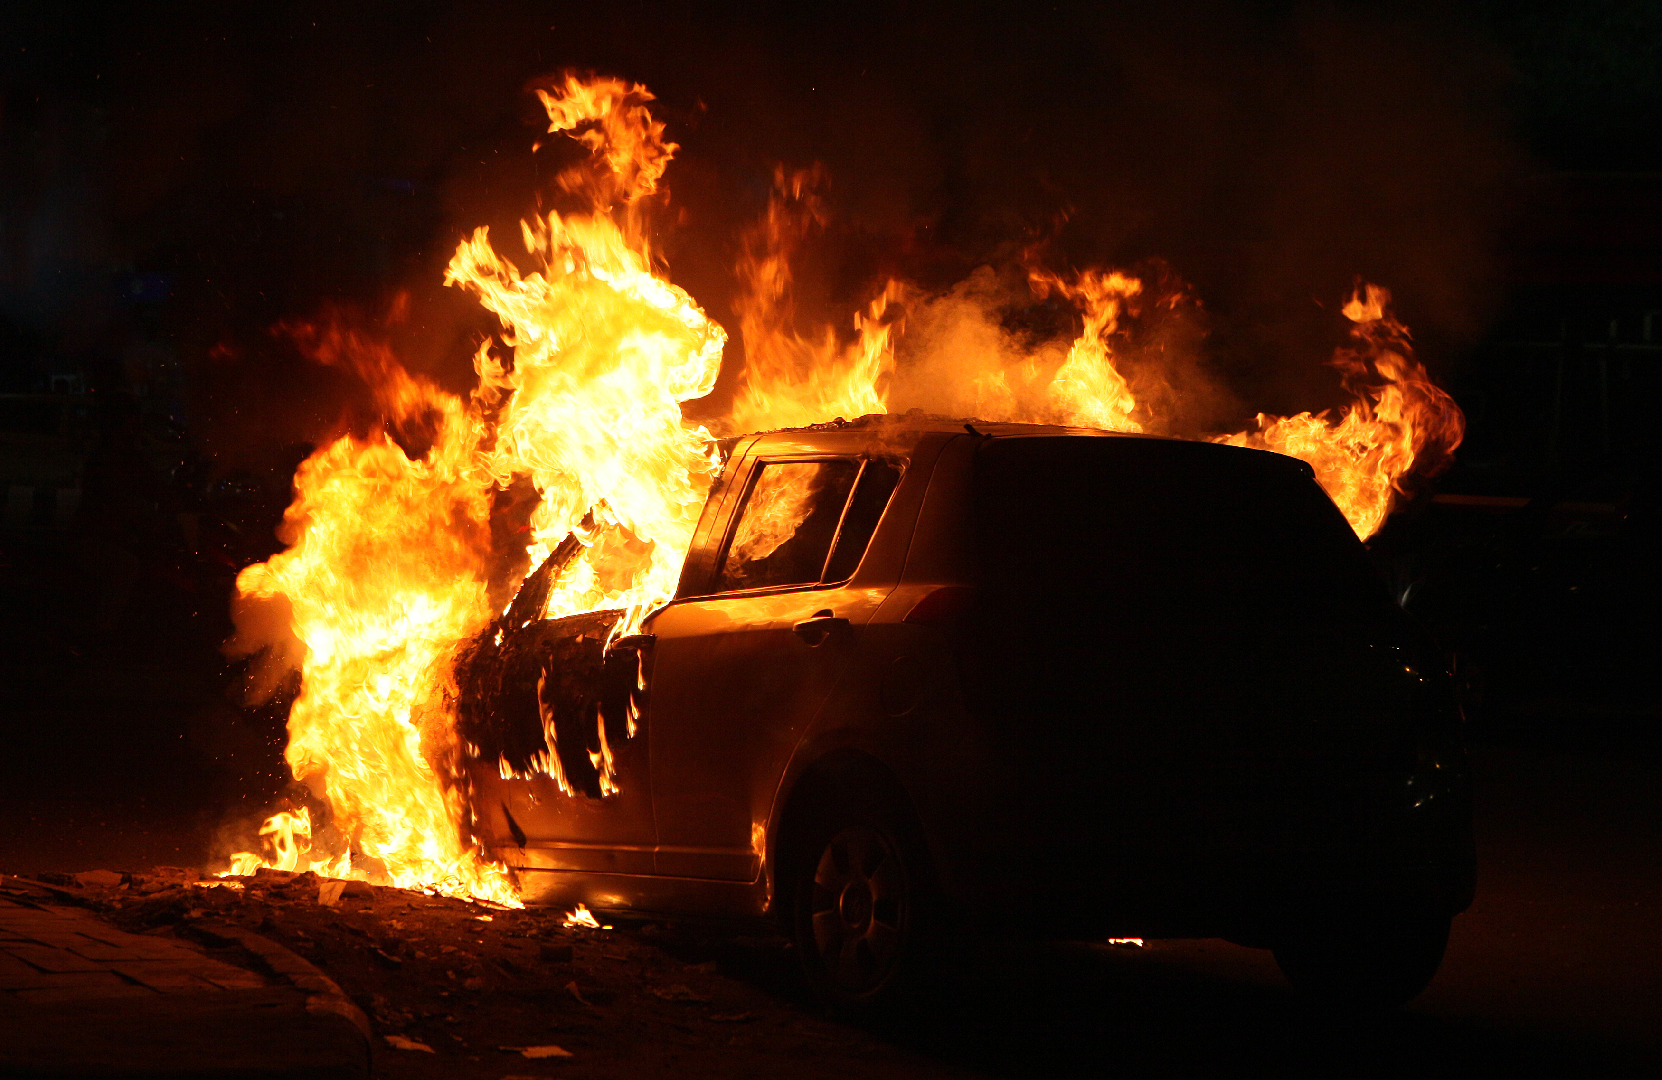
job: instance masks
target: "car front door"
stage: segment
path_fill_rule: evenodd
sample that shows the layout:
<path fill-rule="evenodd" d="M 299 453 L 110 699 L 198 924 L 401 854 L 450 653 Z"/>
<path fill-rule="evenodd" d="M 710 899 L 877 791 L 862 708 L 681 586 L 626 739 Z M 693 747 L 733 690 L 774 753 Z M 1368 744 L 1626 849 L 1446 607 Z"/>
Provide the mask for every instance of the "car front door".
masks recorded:
<path fill-rule="evenodd" d="M 459 665 L 459 732 L 470 746 L 475 788 L 473 803 L 483 831 L 503 850 L 511 842 L 523 855 L 515 860 L 536 869 L 645 874 L 653 872 L 655 834 L 651 804 L 648 722 L 632 690 L 652 659 L 650 639 L 627 638 L 606 650 L 621 611 L 590 612 L 559 619 L 541 619 L 551 579 L 578 546 L 572 539 L 529 578 L 508 612 L 491 626 Z"/>

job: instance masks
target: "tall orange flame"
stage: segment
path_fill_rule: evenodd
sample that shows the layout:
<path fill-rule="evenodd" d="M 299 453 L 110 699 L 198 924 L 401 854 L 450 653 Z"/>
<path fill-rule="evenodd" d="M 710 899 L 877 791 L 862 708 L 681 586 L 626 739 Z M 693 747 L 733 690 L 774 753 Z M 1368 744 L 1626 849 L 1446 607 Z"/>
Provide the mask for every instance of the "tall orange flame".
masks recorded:
<path fill-rule="evenodd" d="M 393 882 L 511 901 L 510 883 L 465 841 L 466 801 L 435 764 L 454 754 L 450 666 L 456 649 L 490 622 L 488 526 L 491 489 L 527 477 L 540 495 L 531 520 L 533 563 L 570 532 L 578 534 L 585 548 L 552 589 L 547 615 L 611 607 L 628 610 L 621 633 L 671 595 L 715 466 L 709 432 L 682 419 L 680 403 L 710 392 L 726 336 L 681 290 L 653 273 L 636 202 L 653 191 L 675 149 L 642 104 L 652 96 L 631 83 L 570 79 L 541 93 L 553 132 L 572 132 L 592 153 L 557 181 L 565 191 L 587 195 L 590 210 L 526 221 L 522 235 L 538 268 L 526 274 L 495 253 L 483 228 L 461 243 L 446 279 L 471 290 L 502 322 L 500 342 L 483 346 L 474 359 L 480 380 L 471 405 L 410 376 L 381 350 L 357 364 L 392 418 L 437 417 L 436 437 L 425 455 L 414 460 L 389 437 L 341 438 L 304 462 L 296 477 L 296 500 L 285 518 L 290 549 L 238 577 L 240 595 L 288 601 L 293 632 L 303 644 L 301 693 L 290 712 L 288 760 L 296 776 L 318 788 L 358 857 L 375 859 Z M 326 869 L 364 872 L 349 854 Z"/>
<path fill-rule="evenodd" d="M 773 193 L 763 220 L 746 233 L 738 266 L 741 291 L 735 301 L 746 364 L 724 426 L 733 433 L 794 426 L 886 412 L 886 383 L 894 365 L 892 338 L 897 328 L 889 309 L 906 294 L 900 282 L 889 280 L 865 310 L 853 316 L 854 339 L 845 344 L 829 324 L 810 336 L 799 332 L 793 294 L 793 260 L 812 235 L 826 224 L 826 210 L 818 189 L 825 180 L 822 168 L 788 172 L 782 166 L 775 171 Z"/>
<path fill-rule="evenodd" d="M 1142 292 L 1142 281 L 1117 272 L 1086 270 L 1070 281 L 1035 268 L 1029 275 L 1035 292 L 1041 296 L 1054 294 L 1074 303 L 1083 317 L 1083 329 L 1049 383 L 1046 416 L 1037 420 L 1123 432 L 1141 432 L 1144 428 L 1130 417 L 1137 406 L 1127 383 L 1112 361 L 1111 342 L 1127 302 Z"/>
<path fill-rule="evenodd" d="M 290 709 L 286 758 L 296 778 L 311 784 L 329 803 L 334 823 L 352 837 L 352 849 L 317 861 L 329 873 L 383 874 L 396 885 L 426 885 L 508 901 L 513 893 L 503 874 L 480 861 L 460 830 L 466 808 L 434 765 L 452 750 L 443 703 L 448 659 L 454 647 L 490 619 L 483 571 L 488 547 L 488 494 L 471 465 L 478 431 L 459 399 L 425 383 L 407 379 L 400 410 L 437 417 L 435 440 L 425 456 L 414 459 L 386 434 L 339 439 L 304 461 L 295 478 L 296 499 L 283 520 L 288 550 L 239 574 L 237 589 L 244 598 L 287 601 L 291 631 L 303 646 L 301 691 Z"/>

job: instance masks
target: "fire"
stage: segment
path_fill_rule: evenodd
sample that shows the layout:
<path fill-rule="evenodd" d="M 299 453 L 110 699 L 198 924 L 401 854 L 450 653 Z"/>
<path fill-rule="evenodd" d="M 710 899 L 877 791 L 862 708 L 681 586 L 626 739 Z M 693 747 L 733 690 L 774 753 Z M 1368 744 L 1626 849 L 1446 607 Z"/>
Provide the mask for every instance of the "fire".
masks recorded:
<path fill-rule="evenodd" d="M 822 326 L 815 334 L 801 334 L 793 294 L 793 259 L 826 221 L 827 213 L 818 189 L 826 181 L 822 168 L 787 173 L 782 166 L 775 172 L 773 193 L 763 219 L 746 234 L 737 269 L 741 288 L 734 305 L 740 316 L 740 336 L 745 352 L 745 368 L 724 429 L 739 433 L 887 412 L 885 387 L 894 367 L 893 337 L 899 326 L 890 311 L 908 292 L 901 283 L 889 279 L 864 311 L 853 314 L 854 340 L 844 345 L 833 326 Z"/>
<path fill-rule="evenodd" d="M 266 820 L 259 831 L 263 844 L 270 849 L 270 862 L 253 853 L 241 853 L 233 856 L 231 874 L 242 877 L 251 874 L 262 865 L 269 865 L 276 869 L 290 871 L 297 869 L 301 858 L 309 854 L 312 846 L 312 831 L 309 809 L 301 808 L 297 813 L 280 812 Z"/>
<path fill-rule="evenodd" d="M 574 910 L 568 913 L 563 920 L 563 925 L 569 928 L 604 929 L 611 929 L 601 925 L 584 903 L 578 903 Z"/>
<path fill-rule="evenodd" d="M 480 229 L 456 251 L 445 280 L 474 292 L 503 325 L 502 344 L 512 350 L 511 370 L 482 348 L 477 358 L 482 402 L 504 402 L 494 424 L 494 443 L 480 459 L 491 480 L 504 487 L 518 476 L 528 476 L 542 496 L 533 518 L 532 566 L 569 534 L 579 534 L 586 550 L 556 584 L 546 611 L 550 617 L 606 608 L 626 608 L 630 613 L 620 633 L 632 632 L 644 614 L 671 596 L 708 487 L 718 467 L 706 429 L 683 420 L 681 403 L 710 393 L 717 376 L 727 335 L 684 292 L 654 272 L 642 224 L 641 200 L 651 195 L 676 148 L 644 106 L 653 96 L 642 87 L 611 79 L 585 83 L 569 75 L 560 88 L 540 91 L 552 132 L 569 132 L 591 150 L 591 162 L 564 172 L 555 182 L 567 190 L 589 193 L 591 211 L 549 215 L 523 223 L 523 240 L 540 269 L 524 275 L 492 250 L 486 230 Z"/>
<path fill-rule="evenodd" d="M 766 471 L 751 492 L 749 505 L 755 509 L 746 514 L 730 543 L 724 574 L 733 580 L 742 580 L 748 563 L 766 559 L 794 535 L 811 510 L 820 489 L 821 470 L 813 463 L 781 464 Z"/>
<path fill-rule="evenodd" d="M 1128 384 L 1114 365 L 1110 345 L 1126 303 L 1142 292 L 1142 281 L 1117 272 L 1084 271 L 1071 282 L 1036 268 L 1029 273 L 1033 290 L 1039 297 L 1054 294 L 1075 304 L 1082 316 L 1083 329 L 1049 382 L 1046 417 L 1036 422 L 1049 422 L 1135 433 L 1144 429 L 1130 417 L 1136 406 Z"/>
<path fill-rule="evenodd" d="M 1258 414 L 1256 428 L 1227 437 L 1228 443 L 1272 450 L 1305 460 L 1361 538 L 1368 539 L 1382 526 L 1410 473 L 1433 475 L 1448 465 L 1464 434 L 1464 416 L 1449 395 L 1431 383 L 1423 366 L 1414 358 L 1408 329 L 1388 312 L 1389 292 L 1379 286 L 1363 285 L 1341 311 L 1353 324 L 1350 345 L 1339 350 L 1330 363 L 1341 372 L 1344 386 L 1357 400 L 1337 415 L 1302 413 L 1285 419 Z M 1381 383 L 1371 382 L 1370 364 Z"/>
<path fill-rule="evenodd" d="M 446 279 L 475 293 L 504 329 L 475 356 L 479 385 L 469 403 L 408 375 L 384 353 L 350 340 L 324 358 L 351 358 L 395 421 L 423 421 L 437 432 L 425 454 L 412 457 L 391 436 L 343 437 L 306 460 L 296 476 L 296 499 L 284 519 L 288 550 L 238 577 L 243 598 L 287 601 L 292 631 L 303 647 L 301 691 L 290 712 L 288 764 L 329 802 L 332 823 L 349 838 L 348 872 L 372 859 L 393 883 L 510 901 L 515 893 L 503 870 L 484 861 L 466 834 L 467 807 L 456 764 L 450 667 L 456 649 L 490 621 L 488 524 L 492 489 L 527 477 L 539 492 L 528 555 L 533 566 L 568 533 L 578 535 L 584 550 L 553 586 L 546 615 L 614 607 L 628 610 L 621 634 L 670 596 L 716 464 L 708 431 L 681 418 L 680 402 L 707 394 L 714 384 L 726 335 L 682 291 L 653 272 L 639 210 L 675 150 L 645 108 L 652 95 L 632 83 L 570 80 L 542 93 L 552 132 L 570 132 L 591 150 L 591 159 L 559 177 L 561 188 L 589 199 L 589 210 L 525 221 L 524 243 L 539 265 L 527 274 L 499 256 L 482 228 L 459 245 Z M 245 872 L 258 857 L 239 854 L 233 863 Z"/>
<path fill-rule="evenodd" d="M 423 885 L 505 901 L 514 896 L 504 874 L 479 860 L 458 827 L 465 809 L 460 793 L 444 785 L 439 766 L 453 752 L 445 716 L 446 661 L 458 643 L 486 623 L 491 613 L 485 584 L 489 499 L 473 462 L 479 434 L 460 400 L 420 381 L 405 379 L 395 401 L 397 419 L 428 418 L 437 432 L 425 455 L 414 458 L 388 434 L 342 437 L 304 461 L 295 478 L 296 498 L 283 519 L 288 550 L 239 574 L 237 585 L 243 599 L 287 604 L 290 631 L 303 649 L 301 688 L 289 714 L 287 760 L 294 774 L 329 802 L 332 822 L 352 843 L 323 861 L 295 848 L 292 858 L 279 851 L 276 864 L 285 869 L 316 869 L 340 875 L 383 877 L 400 886 Z M 235 863 L 246 872 L 249 860 L 239 855 Z"/>
<path fill-rule="evenodd" d="M 444 280 L 474 295 L 501 327 L 472 357 L 478 384 L 466 399 L 406 371 L 386 345 L 340 328 L 292 330 L 316 359 L 353 368 L 372 387 L 385 429 L 338 437 L 301 464 L 281 534 L 289 548 L 238 576 L 239 605 L 284 624 L 279 636 L 245 632 L 242 647 L 287 650 L 302 677 L 289 717 L 288 764 L 328 808 L 327 826 L 316 832 L 307 809 L 275 814 L 261 831 L 263 852 L 233 855 L 232 873 L 268 866 L 382 880 L 514 904 L 515 886 L 473 839 L 452 669 L 458 650 L 491 623 L 521 578 L 564 542 L 567 553 L 541 615 L 623 610 L 613 635 L 627 635 L 673 594 L 700 510 L 719 464 L 711 432 L 683 417 L 683 405 L 712 392 L 728 337 L 654 259 L 650 227 L 676 147 L 649 110 L 654 96 L 638 83 L 568 75 L 538 91 L 553 135 L 574 139 L 587 153 L 553 180 L 561 208 L 521 222 L 528 267 L 508 261 L 481 227 L 459 243 Z M 1155 395 L 1139 398 L 1139 368 L 1120 370 L 1132 329 L 1177 294 L 1155 297 L 1138 276 L 1096 268 L 1057 274 L 1033 262 L 1023 270 L 1029 295 L 1071 307 L 1078 318 L 1071 341 L 1015 342 L 988 317 L 930 329 L 953 356 L 946 367 L 908 358 L 907 318 L 931 318 L 921 289 L 887 277 L 843 326 L 807 325 L 793 298 L 800 255 L 828 221 L 823 169 L 778 169 L 766 214 L 742 239 L 735 306 L 745 362 L 721 430 L 732 433 L 821 422 L 935 401 L 979 419 L 1056 423 L 1126 432 L 1163 432 Z M 1214 437 L 1308 460 L 1361 537 L 1377 531 L 1410 478 L 1445 465 L 1462 434 L 1461 413 L 1414 359 L 1407 330 L 1388 313 L 1386 291 L 1365 285 L 1345 308 L 1351 340 L 1332 360 L 1355 403 L 1334 413 L 1258 416 L 1253 429 Z M 739 561 L 765 558 L 797 529 L 810 506 L 809 476 L 773 469 L 771 507 L 738 542 Z M 495 492 L 528 482 L 537 495 L 523 560 L 504 569 L 489 541 Z M 592 757 L 604 795 L 616 792 L 605 731 Z M 952 294 L 973 300 L 988 283 L 979 272 Z M 554 752 L 535 765 L 570 790 Z M 597 925 L 581 906 L 570 920 Z"/>

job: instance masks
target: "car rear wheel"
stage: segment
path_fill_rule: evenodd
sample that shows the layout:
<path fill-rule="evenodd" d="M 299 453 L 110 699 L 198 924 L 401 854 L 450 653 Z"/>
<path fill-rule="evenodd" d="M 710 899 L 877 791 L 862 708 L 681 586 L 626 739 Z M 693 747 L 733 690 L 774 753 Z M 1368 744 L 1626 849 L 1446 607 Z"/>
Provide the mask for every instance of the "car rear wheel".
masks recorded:
<path fill-rule="evenodd" d="M 825 815 L 804 837 L 796 859 L 792 935 L 810 986 L 831 1004 L 844 1010 L 863 1011 L 887 1005 L 917 976 L 926 921 L 920 864 L 904 831 L 879 814 L 845 808 L 842 812 Z"/>
<path fill-rule="evenodd" d="M 1316 921 L 1291 934 L 1273 950 L 1278 964 L 1292 986 L 1311 1003 L 1322 1007 L 1349 1010 L 1391 1009 L 1408 1002 L 1426 988 L 1441 964 L 1450 932 L 1451 916 L 1421 912 L 1357 913 Z"/>

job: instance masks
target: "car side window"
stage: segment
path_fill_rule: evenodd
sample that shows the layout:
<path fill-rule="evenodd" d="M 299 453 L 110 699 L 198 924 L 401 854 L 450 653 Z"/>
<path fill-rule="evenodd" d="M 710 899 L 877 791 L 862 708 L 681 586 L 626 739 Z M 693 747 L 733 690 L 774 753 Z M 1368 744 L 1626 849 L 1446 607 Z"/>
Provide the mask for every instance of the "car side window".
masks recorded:
<path fill-rule="evenodd" d="M 822 580 L 829 582 L 844 581 L 852 576 L 865 552 L 877 525 L 900 478 L 900 468 L 896 462 L 883 459 L 870 459 L 864 463 L 854 495 L 846 513 Z"/>
<path fill-rule="evenodd" d="M 713 590 L 717 592 L 831 583 L 849 579 L 858 565 L 900 477 L 900 465 L 888 460 L 829 459 L 810 461 L 764 462 L 757 469 L 723 556 Z"/>
<path fill-rule="evenodd" d="M 858 461 L 848 459 L 762 463 L 757 470 L 719 568 L 716 592 L 819 583 L 860 466 Z"/>

